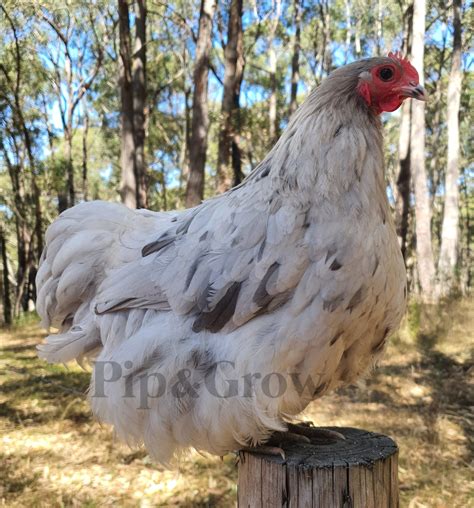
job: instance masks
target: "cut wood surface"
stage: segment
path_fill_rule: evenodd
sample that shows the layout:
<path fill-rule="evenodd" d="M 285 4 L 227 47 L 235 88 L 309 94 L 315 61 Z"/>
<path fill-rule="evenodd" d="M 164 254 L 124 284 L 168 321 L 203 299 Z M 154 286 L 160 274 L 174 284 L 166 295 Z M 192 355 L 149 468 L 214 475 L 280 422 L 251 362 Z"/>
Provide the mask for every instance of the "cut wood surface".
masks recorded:
<path fill-rule="evenodd" d="M 398 449 L 396 443 L 387 436 L 353 428 L 341 428 L 327 427 L 343 434 L 347 440 L 328 444 L 297 443 L 288 441 L 280 443 L 285 455 L 285 461 L 281 456 L 245 451 L 240 452 L 239 471 L 238 504 L 240 508 L 274 507 L 353 508 L 394 508 L 398 506 L 398 467 L 397 463 Z"/>

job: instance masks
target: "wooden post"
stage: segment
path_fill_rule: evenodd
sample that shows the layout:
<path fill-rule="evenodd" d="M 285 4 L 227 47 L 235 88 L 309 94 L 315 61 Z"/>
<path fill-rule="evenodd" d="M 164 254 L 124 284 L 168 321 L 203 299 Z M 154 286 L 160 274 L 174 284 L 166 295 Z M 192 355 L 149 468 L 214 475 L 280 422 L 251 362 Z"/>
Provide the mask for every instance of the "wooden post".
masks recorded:
<path fill-rule="evenodd" d="M 344 435 L 346 440 L 328 444 L 296 443 L 292 441 L 280 443 L 285 455 L 285 460 L 280 456 L 241 451 L 239 465 L 238 504 L 239 508 L 279 507 L 298 508 L 398 508 L 398 467 L 397 463 L 398 449 L 396 443 L 387 436 L 353 428 L 327 427 Z"/>

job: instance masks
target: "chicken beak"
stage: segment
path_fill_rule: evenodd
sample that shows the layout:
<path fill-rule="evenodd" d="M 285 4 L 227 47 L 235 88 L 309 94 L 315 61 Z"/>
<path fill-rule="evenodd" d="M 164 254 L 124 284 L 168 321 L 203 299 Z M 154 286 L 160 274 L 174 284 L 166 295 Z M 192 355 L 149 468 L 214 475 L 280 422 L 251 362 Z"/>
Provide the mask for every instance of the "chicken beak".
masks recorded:
<path fill-rule="evenodd" d="M 418 84 L 416 85 L 411 85 L 400 89 L 400 97 L 404 99 L 407 98 L 411 98 L 423 101 L 426 101 L 428 97 L 426 91 L 423 86 Z"/>

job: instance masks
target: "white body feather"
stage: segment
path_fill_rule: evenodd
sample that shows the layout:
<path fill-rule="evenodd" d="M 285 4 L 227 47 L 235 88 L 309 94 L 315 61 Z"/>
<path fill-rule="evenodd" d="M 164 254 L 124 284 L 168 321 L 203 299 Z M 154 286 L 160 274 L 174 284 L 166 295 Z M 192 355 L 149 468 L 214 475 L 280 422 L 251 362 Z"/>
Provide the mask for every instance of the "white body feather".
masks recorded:
<path fill-rule="evenodd" d="M 132 443 L 143 443 L 158 461 L 168 462 L 178 449 L 190 447 L 221 454 L 245 444 L 262 442 L 272 430 L 284 429 L 284 421 L 303 410 L 310 401 L 339 386 L 353 382 L 375 361 L 388 335 L 397 327 L 405 309 L 405 273 L 385 191 L 380 123 L 356 104 L 333 104 L 329 99 L 331 83 L 312 94 L 292 119 L 285 133 L 264 161 L 241 186 L 188 211 L 168 213 L 129 210 L 122 205 L 99 202 L 84 203 L 64 212 L 48 230 L 44 257 L 38 275 L 38 310 L 45 326 L 59 326 L 61 334 L 49 336 L 39 355 L 57 363 L 94 354 L 95 360 L 90 392 L 92 409 L 101 420 L 113 424 L 119 435 Z"/>

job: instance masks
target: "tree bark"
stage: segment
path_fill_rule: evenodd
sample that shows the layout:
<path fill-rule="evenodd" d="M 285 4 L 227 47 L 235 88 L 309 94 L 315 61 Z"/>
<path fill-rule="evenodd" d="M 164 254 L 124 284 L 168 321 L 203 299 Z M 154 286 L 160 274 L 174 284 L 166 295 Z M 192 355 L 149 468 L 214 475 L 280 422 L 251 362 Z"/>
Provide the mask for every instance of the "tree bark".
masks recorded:
<path fill-rule="evenodd" d="M 410 161 L 410 137 L 411 115 L 411 102 L 406 100 L 402 107 L 399 140 L 399 168 L 396 186 L 395 206 L 396 218 L 396 227 L 402 253 L 406 261 L 410 202 L 410 182 L 411 178 Z"/>
<path fill-rule="evenodd" d="M 376 40 L 377 56 L 380 56 L 382 52 L 383 29 L 383 0 L 377 0 L 377 9 L 376 32 Z"/>
<path fill-rule="evenodd" d="M 224 85 L 221 114 L 221 123 L 219 135 L 217 172 L 217 192 L 222 193 L 229 189 L 233 182 L 233 172 L 230 166 L 231 157 L 237 149 L 237 152 L 232 158 L 236 156 L 240 159 L 238 146 L 234 147 L 234 137 L 238 134 L 237 125 L 240 103 L 240 87 L 242 80 L 244 66 L 243 45 L 242 16 L 243 0 L 231 0 L 229 15 L 228 35 L 224 53 L 225 62 Z"/>
<path fill-rule="evenodd" d="M 120 190 L 122 201 L 125 205 L 131 208 L 137 208 L 137 181 L 135 167 L 135 147 L 134 124 L 134 108 L 132 78 L 132 61 L 130 32 L 129 9 L 128 0 L 118 0 L 119 18 L 120 57 L 119 62 L 119 84 L 121 92 L 121 183 Z"/>
<path fill-rule="evenodd" d="M 271 144 L 275 143 L 279 135 L 279 126 L 277 110 L 277 78 L 276 74 L 277 70 L 277 58 L 274 44 L 274 40 L 280 17 L 281 11 L 281 0 L 275 0 L 275 12 L 271 21 L 268 37 L 268 66 L 270 86 L 269 109 L 269 136 Z"/>
<path fill-rule="evenodd" d="M 294 0 L 294 20 L 295 32 L 293 48 L 291 79 L 291 91 L 289 113 L 290 116 L 297 110 L 297 95 L 299 76 L 299 61 L 301 46 L 301 7 L 300 0 Z"/>
<path fill-rule="evenodd" d="M 83 157 L 82 164 L 82 185 L 83 197 L 84 201 L 88 201 L 88 157 L 87 140 L 89 128 L 89 117 L 86 110 L 84 120 L 82 142 L 82 153 Z M 83 107 L 86 107 L 85 103 Z"/>
<path fill-rule="evenodd" d="M 279 445 L 285 456 L 285 460 L 278 453 L 270 454 L 259 453 L 258 447 L 253 452 L 247 449 L 239 452 L 238 507 L 305 507 L 328 508 L 397 508 L 399 504 L 398 469 L 398 449 L 396 443 L 388 437 L 358 429 L 333 427 L 328 430 L 335 430 L 344 435 L 346 439 L 335 444 L 301 443 L 284 439 Z"/>
<path fill-rule="evenodd" d="M 146 97 L 147 93 L 146 84 L 146 17 L 147 13 L 146 4 L 146 0 L 137 0 L 136 4 L 135 21 L 136 34 L 135 39 L 135 49 L 133 59 L 133 73 L 132 77 L 133 93 L 134 119 L 135 153 L 135 171 L 137 179 L 137 207 L 142 208 L 146 208 L 147 204 L 147 172 L 145 156 L 145 134 L 146 112 Z"/>
<path fill-rule="evenodd" d="M 345 50 L 345 59 L 344 63 L 347 64 L 350 56 L 352 32 L 352 28 L 351 23 L 352 12 L 350 0 L 345 0 L 345 12 L 346 24 L 345 31 L 346 29 Z"/>
<path fill-rule="evenodd" d="M 216 0 L 201 0 L 199 27 L 196 49 L 194 75 L 192 129 L 189 152 L 190 156 L 190 170 L 186 193 L 186 206 L 191 207 L 200 203 L 204 196 L 204 181 L 209 124 L 208 109 L 208 85 L 209 63 L 211 46 L 212 26 L 216 4 Z"/>
<path fill-rule="evenodd" d="M 66 157 L 67 179 L 67 208 L 71 207 L 75 205 L 75 189 L 74 166 L 72 152 L 72 140 L 73 136 L 72 121 L 72 117 L 69 117 L 71 121 L 70 125 L 68 125 L 65 135 L 66 141 Z"/>
<path fill-rule="evenodd" d="M 413 101 L 412 105 L 411 146 L 410 160 L 413 178 L 415 199 L 416 235 L 416 248 L 418 273 L 422 296 L 425 301 L 434 301 L 438 298 L 435 293 L 435 267 L 432 247 L 431 226 L 431 210 L 425 163 L 425 106 L 423 101 Z M 425 31 L 426 0 L 414 0 L 412 62 L 420 75 L 420 83 L 423 84 L 424 37 Z"/>
<path fill-rule="evenodd" d="M 180 152 L 180 165 L 181 169 L 180 178 L 180 192 L 186 186 L 189 176 L 189 153 L 191 134 L 191 109 L 190 104 L 191 88 L 186 85 L 184 93 L 184 106 L 185 110 L 183 126 L 183 139 Z"/>
<path fill-rule="evenodd" d="M 0 226 L 0 247 L 2 258 L 3 282 L 2 286 L 3 292 L 3 306 L 4 322 L 7 326 L 11 325 L 12 321 L 12 309 L 11 302 L 10 285 L 8 264 L 8 260 L 6 248 L 6 241 L 4 229 Z"/>
<path fill-rule="evenodd" d="M 461 92 L 462 75 L 461 58 L 462 54 L 461 29 L 461 0 L 453 0 L 453 49 L 451 69 L 448 87 L 447 110 L 448 143 L 447 156 L 447 165 L 445 181 L 445 192 L 444 211 L 441 238 L 441 243 L 438 270 L 440 282 L 440 290 L 442 294 L 448 294 L 452 288 L 455 278 L 455 269 L 457 261 L 459 230 L 459 190 L 458 186 L 459 172 L 459 115 Z"/>

